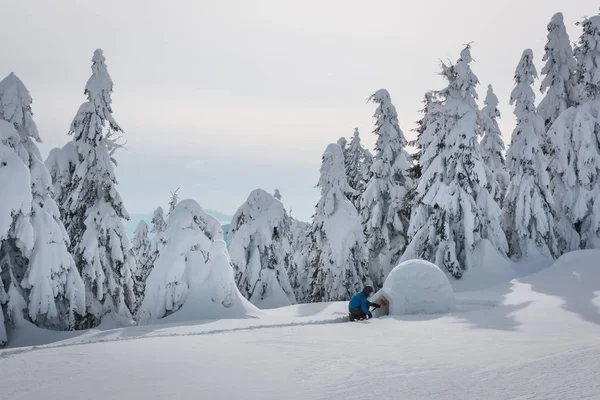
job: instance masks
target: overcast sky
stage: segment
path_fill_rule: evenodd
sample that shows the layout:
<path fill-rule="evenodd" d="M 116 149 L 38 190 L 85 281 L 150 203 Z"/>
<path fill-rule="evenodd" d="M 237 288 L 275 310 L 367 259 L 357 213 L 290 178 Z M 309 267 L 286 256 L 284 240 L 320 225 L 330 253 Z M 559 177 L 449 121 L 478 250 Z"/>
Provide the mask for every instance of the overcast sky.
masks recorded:
<path fill-rule="evenodd" d="M 524 48 L 533 48 L 536 64 L 541 71 L 547 24 L 554 12 L 562 11 L 572 41 L 576 41 L 581 31 L 573 23 L 598 11 L 598 0 L 501 0 L 359 1 L 349 0 L 257 1 L 157 0 L 105 0 L 98 2 L 71 0 L 5 0 L 0 7 L 2 39 L 0 75 L 15 71 L 33 94 L 33 112 L 43 140 L 41 150 L 45 157 L 52 147 L 65 145 L 70 122 L 84 99 L 83 90 L 90 73 L 91 58 L 96 48 L 102 48 L 115 85 L 113 97 L 114 116 L 125 130 L 128 150 L 117 153 L 119 188 L 130 213 L 144 213 L 168 202 L 169 191 L 179 188 L 182 197 L 196 199 L 203 207 L 232 214 L 257 186 L 269 191 L 279 187 L 286 207 L 298 218 L 308 220 L 318 199 L 317 184 L 321 155 L 327 145 L 359 128 L 365 145 L 372 149 L 374 143 L 372 115 L 375 107 L 365 102 L 369 95 L 380 88 L 389 89 L 406 137 L 411 138 L 424 92 L 444 86 L 438 74 L 440 60 L 456 60 L 464 43 L 473 42 L 474 71 L 481 81 L 479 91 L 482 103 L 488 83 L 493 85 L 501 104 L 503 133 L 507 143 L 515 123 L 508 102 L 514 69 Z"/>

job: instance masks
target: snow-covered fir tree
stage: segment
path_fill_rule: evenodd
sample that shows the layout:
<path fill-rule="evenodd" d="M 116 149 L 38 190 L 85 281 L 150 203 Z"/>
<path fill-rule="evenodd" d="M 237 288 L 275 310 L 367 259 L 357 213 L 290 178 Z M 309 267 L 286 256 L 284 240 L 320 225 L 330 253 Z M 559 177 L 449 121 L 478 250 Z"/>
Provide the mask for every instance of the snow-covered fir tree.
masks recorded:
<path fill-rule="evenodd" d="M 270 194 L 262 189 L 257 189 L 251 192 L 247 200 L 236 212 L 233 217 L 228 234 L 229 252 L 234 269 L 237 285 L 241 293 L 255 305 L 260 308 L 273 308 L 295 304 L 296 299 L 289 281 L 288 272 L 292 261 L 291 236 L 291 219 L 285 210 L 282 203 Z"/>
<path fill-rule="evenodd" d="M 538 114 L 545 123 L 545 131 L 542 137 L 542 143 L 544 153 L 548 153 L 550 144 L 546 133 L 559 115 L 567 109 L 577 104 L 577 93 L 575 81 L 576 64 L 571 43 L 564 24 L 563 14 L 559 12 L 552 17 L 547 27 L 548 32 L 543 59 L 545 64 L 541 71 L 543 78 L 540 89 L 545 95 L 538 107 Z"/>
<path fill-rule="evenodd" d="M 355 193 L 349 198 L 358 210 L 360 207 L 360 199 L 366 188 L 366 182 L 365 178 L 367 175 L 366 166 L 369 161 L 367 159 L 370 155 L 366 149 L 362 146 L 358 128 L 355 128 L 353 136 L 348 146 L 345 156 L 345 166 L 348 183 Z M 372 162 L 368 165 L 369 169 Z"/>
<path fill-rule="evenodd" d="M 513 133 L 507 156 L 508 168 L 511 176 L 503 211 L 502 221 L 509 245 L 509 254 L 517 259 L 540 255 L 550 259 L 558 256 L 558 248 L 554 230 L 553 202 L 548 174 L 546 157 L 543 153 L 541 143 L 544 136 L 544 120 L 536 113 L 534 92 L 532 86 L 538 74 L 533 63 L 533 52 L 529 49 L 524 51 L 516 70 L 514 78 L 516 85 L 511 94 L 510 104 L 515 106 L 514 113 L 517 119 L 517 125 Z"/>
<path fill-rule="evenodd" d="M 178 196 L 179 187 L 175 192 L 171 192 L 170 194 L 169 209 L 169 214 L 174 210 L 179 201 L 179 194 Z"/>
<path fill-rule="evenodd" d="M 600 131 L 600 61 L 600 15 L 583 20 L 583 32 L 574 52 L 577 62 L 578 106 L 569 108 L 558 117 L 548 132 L 551 143 L 550 175 L 557 215 L 556 222 L 560 240 L 559 254 L 583 248 L 600 248 L 600 150 L 598 142 Z"/>
<path fill-rule="evenodd" d="M 317 204 L 309 235 L 307 262 L 309 266 L 309 291 L 308 300 L 312 302 L 348 300 L 355 292 L 360 290 L 369 280 L 367 272 L 367 259 L 363 232 L 358 212 L 346 195 L 353 192 L 347 183 L 342 150 L 338 144 L 329 144 L 322 158 L 321 174 L 318 186 L 321 192 L 321 198 Z"/>
<path fill-rule="evenodd" d="M 83 282 L 67 249 L 68 238 L 59 217 L 59 211 L 51 196 L 50 175 L 38 156 L 39 152 L 23 122 L 23 112 L 31 112 L 14 101 L 18 98 L 6 99 L 7 91 L 16 88 L 23 97 L 19 96 L 20 100 L 27 99 L 29 93 L 18 79 L 13 75 L 0 83 L 0 89 L 3 118 L 10 118 L 12 123 L 0 121 L 0 209 L 0 347 L 7 342 L 6 328 L 16 327 L 23 319 L 42 327 L 60 330 L 74 329 L 76 316 L 85 314 L 85 293 Z"/>
<path fill-rule="evenodd" d="M 86 285 L 87 316 L 79 322 L 79 327 L 85 328 L 97 325 L 103 316 L 109 313 L 131 319 L 131 311 L 135 305 L 134 284 L 134 273 L 136 262 L 123 222 L 130 217 L 116 188 L 117 182 L 114 171 L 114 152 L 119 148 L 115 136 L 123 131 L 112 116 L 112 98 L 113 83 L 109 75 L 102 50 L 97 49 L 92 57 L 92 74 L 85 87 L 87 101 L 82 104 L 72 122 L 70 130 L 78 157 L 78 162 L 70 179 L 64 179 L 62 212 L 64 221 L 71 240 L 70 250 Z"/>
<path fill-rule="evenodd" d="M 186 199 L 178 203 L 168 216 L 166 228 L 160 234 L 158 256 L 146 281 L 144 298 L 137 314 L 140 323 L 145 323 L 162 318 L 178 310 L 185 302 L 193 283 L 195 273 L 209 274 L 205 267 L 207 262 L 211 245 L 215 240 L 222 240 L 223 234 L 220 224 L 215 218 L 207 214 L 194 200 Z"/>
<path fill-rule="evenodd" d="M 288 273 L 290 284 L 294 293 L 298 303 L 304 303 L 309 301 L 310 295 L 309 291 L 308 270 L 309 266 L 307 261 L 308 255 L 308 237 L 310 230 L 311 224 L 292 218 L 291 229 L 291 237 L 292 259 Z"/>
<path fill-rule="evenodd" d="M 481 127 L 483 131 L 483 137 L 481 141 L 482 154 L 483 160 L 488 172 L 488 189 L 499 206 L 502 207 L 503 202 L 509 180 L 504 157 L 505 146 L 497 120 L 500 116 L 500 112 L 497 107 L 499 103 L 491 85 L 489 85 L 481 114 L 482 118 Z"/>
<path fill-rule="evenodd" d="M 369 98 L 378 105 L 374 115 L 376 121 L 374 133 L 377 137 L 374 159 L 371 168 L 371 175 L 360 201 L 361 216 L 369 253 L 369 274 L 374 284 L 378 287 L 382 286 L 386 276 L 396 264 L 407 244 L 407 231 L 410 214 L 410 208 L 406 198 L 408 190 L 412 184 L 409 173 L 411 166 L 410 156 L 405 149 L 407 142 L 402 131 L 399 126 L 397 113 L 387 90 L 381 88 Z"/>
<path fill-rule="evenodd" d="M 279 189 L 275 189 L 274 194 L 273 192 L 273 197 L 278 200 L 281 201 L 282 197 L 281 193 L 280 193 Z"/>
<path fill-rule="evenodd" d="M 152 230 L 150 231 L 156 235 L 161 232 L 162 232 L 166 229 L 166 225 L 163 208 L 159 206 L 155 211 L 154 209 L 153 216 L 151 221 L 152 225 Z"/>
<path fill-rule="evenodd" d="M 448 82 L 448 86 L 439 92 L 443 102 L 436 107 L 435 123 L 429 123 L 420 140 L 427 145 L 419 160 L 422 174 L 417 188 L 416 201 L 409 229 L 410 243 L 401 260 L 416 258 L 428 260 L 445 269 L 456 278 L 462 277 L 464 271 L 474 266 L 470 258 L 471 251 L 479 240 L 487 238 L 501 255 L 505 255 L 507 250 L 506 238 L 500 225 L 500 209 L 487 189 L 486 171 L 477 137 L 481 131 L 480 124 L 482 119 L 476 103 L 477 96 L 475 88 L 479 80 L 470 68 L 471 59 L 470 48 L 468 45 L 461 53 L 460 59 L 453 65 L 442 65 L 442 75 Z"/>
<path fill-rule="evenodd" d="M 132 241 L 132 251 L 136 257 L 138 263 L 137 264 L 135 272 L 135 292 L 138 303 L 140 303 L 143 297 L 145 282 L 150 272 L 151 265 L 149 263 L 151 256 L 151 245 L 149 237 L 149 228 L 147 223 L 142 219 L 138 224 L 134 232 L 134 237 Z"/>

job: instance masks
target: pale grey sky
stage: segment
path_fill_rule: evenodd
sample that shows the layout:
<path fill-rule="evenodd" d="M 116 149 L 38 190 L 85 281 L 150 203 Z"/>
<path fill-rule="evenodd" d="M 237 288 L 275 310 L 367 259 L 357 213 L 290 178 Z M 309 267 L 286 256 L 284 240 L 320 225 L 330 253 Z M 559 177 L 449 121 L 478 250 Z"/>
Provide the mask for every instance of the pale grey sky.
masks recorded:
<path fill-rule="evenodd" d="M 413 2 L 382 0 L 371 2 L 352 0 L 255 1 L 159 0 L 105 0 L 98 2 L 71 0 L 5 0 L 1 6 L 3 41 L 0 57 L 0 75 L 14 71 L 26 84 L 34 98 L 33 110 L 43 141 L 42 152 L 65 144 L 69 125 L 83 98 L 83 88 L 90 74 L 91 57 L 95 48 L 103 48 L 115 87 L 113 96 L 114 116 L 126 132 L 128 150 L 117 153 L 119 188 L 130 213 L 144 213 L 167 203 L 169 191 L 181 187 L 180 196 L 195 198 L 203 207 L 232 214 L 254 188 L 280 189 L 286 206 L 297 217 L 307 221 L 319 196 L 316 190 L 321 155 L 328 144 L 359 127 L 365 145 L 373 147 L 372 123 L 373 105 L 364 103 L 370 94 L 381 88 L 389 89 L 406 136 L 411 138 L 424 92 L 443 87 L 438 75 L 440 59 L 456 60 L 464 44 L 473 41 L 474 70 L 481 82 L 479 89 L 482 103 L 487 85 L 492 83 L 501 104 L 503 133 L 508 143 L 513 126 L 512 108 L 508 106 L 514 69 L 524 48 L 532 48 L 540 71 L 548 21 L 555 12 L 562 11 L 572 41 L 576 41 L 581 31 L 573 23 L 598 11 L 597 0 L 534 0 L 526 1 L 436 0 Z"/>

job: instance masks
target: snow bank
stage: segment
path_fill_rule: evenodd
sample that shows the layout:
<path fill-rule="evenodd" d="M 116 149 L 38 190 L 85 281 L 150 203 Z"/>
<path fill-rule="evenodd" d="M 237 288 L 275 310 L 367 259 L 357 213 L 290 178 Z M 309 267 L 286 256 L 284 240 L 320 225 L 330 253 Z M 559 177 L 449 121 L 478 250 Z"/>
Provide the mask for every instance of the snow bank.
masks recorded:
<path fill-rule="evenodd" d="M 515 271 L 510 260 L 504 256 L 494 247 L 490 241 L 486 239 L 478 241 L 473 250 L 468 254 L 469 262 L 472 268 L 464 272 L 462 278 L 458 280 L 452 278 L 451 283 L 455 291 L 459 292 L 477 290 L 488 288 L 498 284 L 507 282 L 516 277 Z"/>
<path fill-rule="evenodd" d="M 453 310 L 455 303 L 453 288 L 445 274 L 439 267 L 425 260 L 407 260 L 394 268 L 387 277 L 382 289 L 373 296 L 371 301 L 376 302 L 382 299 L 389 305 L 374 311 L 375 318 L 383 315 L 428 314 L 442 313 Z"/>

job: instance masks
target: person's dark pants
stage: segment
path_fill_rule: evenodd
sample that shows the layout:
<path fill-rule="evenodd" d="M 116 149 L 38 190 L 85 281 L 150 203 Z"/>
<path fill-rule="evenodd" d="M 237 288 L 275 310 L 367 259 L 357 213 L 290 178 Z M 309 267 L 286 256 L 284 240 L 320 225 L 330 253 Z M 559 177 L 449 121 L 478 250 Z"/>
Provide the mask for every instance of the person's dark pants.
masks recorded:
<path fill-rule="evenodd" d="M 367 316 L 362 310 L 350 308 L 349 309 L 350 318 L 351 320 L 356 319 L 366 319 L 367 317 Z"/>

